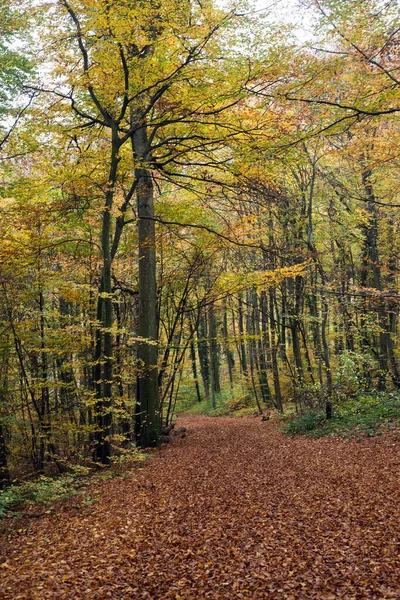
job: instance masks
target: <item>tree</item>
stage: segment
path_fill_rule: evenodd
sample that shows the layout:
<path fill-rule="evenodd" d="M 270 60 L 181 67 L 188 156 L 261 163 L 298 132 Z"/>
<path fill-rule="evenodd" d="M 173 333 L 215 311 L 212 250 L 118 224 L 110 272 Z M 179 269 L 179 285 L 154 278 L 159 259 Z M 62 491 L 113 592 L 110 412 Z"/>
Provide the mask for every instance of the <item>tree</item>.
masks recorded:
<path fill-rule="evenodd" d="M 4 0 L 0 4 L 0 151 L 5 146 L 10 136 L 16 129 L 25 112 L 32 102 L 32 94 L 23 93 L 27 77 L 33 73 L 33 64 L 30 59 L 27 47 L 27 24 L 22 13 Z"/>
<path fill-rule="evenodd" d="M 159 409 L 157 392 L 156 297 L 154 217 L 154 181 L 159 186 L 166 182 L 189 186 L 204 177 L 204 170 L 214 166 L 215 174 L 206 175 L 213 180 L 228 158 L 223 156 L 227 139 L 240 136 L 240 123 L 235 123 L 233 109 L 246 94 L 246 87 L 255 78 L 255 69 L 245 56 L 227 48 L 230 43 L 234 49 L 237 34 L 243 39 L 246 18 L 215 8 L 211 2 L 182 4 L 173 2 L 147 6 L 85 2 L 71 3 L 66 0 L 59 3 L 69 20 L 54 20 L 53 11 L 48 12 L 43 28 L 53 41 L 52 67 L 53 83 L 39 88 L 42 93 L 48 92 L 60 99 L 64 118 L 69 105 L 71 125 L 78 145 L 83 132 L 91 131 L 92 143 L 108 144 L 107 181 L 101 181 L 104 196 L 101 220 L 102 273 L 98 296 L 94 375 L 99 423 L 97 454 L 101 462 L 107 462 L 110 452 L 108 440 L 111 428 L 113 365 L 113 341 L 112 272 L 123 229 L 132 220 L 128 215 L 135 193 L 137 200 L 136 213 L 138 230 L 139 260 L 138 290 L 139 320 L 137 358 L 142 370 L 138 377 L 137 436 L 142 445 L 158 445 Z M 118 217 L 114 217 L 118 183 L 131 180 L 120 204 Z M 73 55 L 81 69 L 68 69 Z M 129 144 L 133 153 L 129 160 Z M 240 23 L 241 33 L 235 33 Z M 104 142 L 103 131 L 108 131 Z"/>

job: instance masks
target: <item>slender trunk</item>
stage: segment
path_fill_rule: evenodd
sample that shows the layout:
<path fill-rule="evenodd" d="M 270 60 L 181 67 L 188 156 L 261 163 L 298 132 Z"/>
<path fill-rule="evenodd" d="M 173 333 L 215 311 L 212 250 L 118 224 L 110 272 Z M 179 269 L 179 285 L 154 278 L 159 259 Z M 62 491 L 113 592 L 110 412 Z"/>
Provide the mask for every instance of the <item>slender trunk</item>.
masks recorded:
<path fill-rule="evenodd" d="M 292 343 L 294 360 L 296 369 L 298 383 L 302 386 L 304 383 L 304 372 L 302 359 L 299 339 L 298 332 L 298 323 L 293 318 L 291 326 Z"/>
<path fill-rule="evenodd" d="M 184 360 L 182 359 L 181 365 L 179 371 L 179 375 L 177 384 L 174 397 L 171 406 L 170 414 L 167 416 L 169 417 L 166 424 L 167 426 L 171 423 L 172 423 L 175 411 L 175 409 L 178 397 L 180 385 L 181 383 L 184 365 Z M 172 397 L 172 391 L 171 393 L 171 399 Z"/>
<path fill-rule="evenodd" d="M 10 480 L 10 474 L 8 464 L 8 453 L 6 433 L 7 413 L 8 415 L 7 406 L 8 374 L 9 372 L 9 362 L 8 357 L 9 355 L 8 344 L 4 346 L 4 355 L 1 366 L 4 378 L 0 390 L 0 490 L 6 486 Z"/>
<path fill-rule="evenodd" d="M 132 441 L 132 418 L 127 404 L 124 397 L 124 390 L 123 373 L 124 367 L 122 351 L 124 344 L 121 338 L 121 312 L 119 302 L 114 302 L 114 310 L 117 326 L 117 330 L 115 338 L 115 344 L 116 348 L 115 353 L 116 371 L 114 375 L 118 390 L 122 412 L 121 419 L 120 432 L 123 436 L 123 440 L 122 443 L 123 447 L 128 447 L 130 442 Z"/>
<path fill-rule="evenodd" d="M 8 467 L 8 453 L 5 435 L 5 431 L 3 426 L 0 421 L 0 490 L 8 484 L 10 479 L 10 475 Z"/>
<path fill-rule="evenodd" d="M 321 335 L 322 341 L 325 367 L 326 371 L 327 389 L 326 412 L 326 418 L 331 420 L 332 416 L 332 400 L 331 402 L 333 388 L 333 384 L 331 367 L 330 362 L 329 348 L 326 328 L 327 330 L 328 311 L 329 307 L 326 299 L 321 293 L 322 315 Z"/>
<path fill-rule="evenodd" d="M 295 283 L 293 280 L 289 280 L 289 293 L 294 293 L 294 303 L 291 311 L 290 320 L 290 327 L 292 346 L 296 375 L 298 384 L 302 387 L 305 381 L 304 376 L 304 371 L 300 345 L 299 334 L 300 305 L 301 295 L 301 276 L 295 277 Z"/>
<path fill-rule="evenodd" d="M 252 309 L 252 329 L 254 337 L 254 347 L 259 376 L 261 396 L 264 403 L 270 406 L 272 398 L 268 380 L 267 368 L 267 364 L 263 342 L 263 337 L 261 334 L 257 291 L 253 290 L 250 293 Z"/>
<path fill-rule="evenodd" d="M 231 389 L 233 389 L 233 379 L 234 359 L 233 354 L 230 348 L 228 328 L 228 322 L 227 305 L 225 300 L 223 310 L 224 310 L 223 319 L 223 331 L 224 349 L 228 367 L 229 379 Z"/>
<path fill-rule="evenodd" d="M 286 279 L 282 282 L 281 291 L 282 295 L 281 306 L 281 313 L 279 321 L 280 321 L 281 325 L 279 333 L 280 345 L 280 351 L 282 359 L 285 360 L 287 355 L 286 348 L 286 339 L 287 317 L 287 281 Z M 276 307 L 275 313 L 278 317 L 278 307 Z M 276 304 L 276 297 L 275 302 Z"/>
<path fill-rule="evenodd" d="M 311 321 L 311 325 L 315 354 L 317 359 L 318 365 L 318 374 L 319 382 L 322 389 L 323 386 L 322 363 L 322 354 L 323 356 L 320 330 L 319 315 L 317 299 L 316 286 L 316 276 L 312 281 L 313 290 L 309 297 L 309 302 Z"/>
<path fill-rule="evenodd" d="M 236 351 L 238 356 L 239 362 L 240 373 L 242 374 L 243 372 L 242 368 L 241 353 L 240 341 L 238 338 L 236 330 L 236 320 L 235 311 L 233 307 L 232 309 L 232 322 L 231 320 L 234 342 Z"/>
<path fill-rule="evenodd" d="M 311 382 L 314 386 L 315 382 L 314 375 L 313 373 L 311 359 L 308 347 L 307 336 L 307 332 L 305 328 L 303 323 L 299 323 L 299 330 L 303 342 L 304 354 L 307 366 L 307 370 L 309 374 Z"/>
<path fill-rule="evenodd" d="M 269 290 L 269 326 L 271 338 L 271 357 L 274 385 L 275 405 L 279 412 L 283 414 L 283 407 L 280 383 L 278 360 L 278 351 L 276 337 L 276 328 L 274 308 L 275 300 L 275 290 L 271 287 Z M 264 301 L 266 304 L 267 300 L 266 294 L 264 291 L 265 297 Z"/>
<path fill-rule="evenodd" d="M 389 323 L 390 327 L 388 335 L 387 345 L 388 355 L 392 372 L 392 378 L 394 385 L 398 388 L 400 388 L 400 370 L 395 352 L 394 339 L 396 335 L 398 307 L 397 303 L 393 302 L 389 309 Z"/>
<path fill-rule="evenodd" d="M 351 318 L 350 318 L 348 305 L 346 303 L 346 295 L 349 290 L 349 286 L 348 277 L 345 271 L 342 276 L 340 294 L 338 299 L 339 305 L 339 313 L 343 321 L 344 332 L 345 338 L 345 346 L 346 350 L 353 351 L 355 350 L 354 337 L 351 327 Z M 344 271 L 344 264 L 343 269 Z"/>
<path fill-rule="evenodd" d="M 366 196 L 366 206 L 369 218 L 369 222 L 365 229 L 363 264 L 363 279 L 366 284 L 370 273 L 371 277 L 371 284 L 377 291 L 382 291 L 381 271 L 379 262 L 378 243 L 378 216 L 376 207 L 374 191 L 371 183 L 372 171 L 366 168 L 362 175 L 362 182 Z M 384 300 L 380 300 L 379 305 L 377 310 L 379 327 L 378 340 L 379 364 L 380 370 L 378 382 L 378 390 L 384 390 L 386 386 L 386 377 L 388 370 L 387 341 L 387 334 L 388 328 L 387 317 L 384 304 Z"/>
<path fill-rule="evenodd" d="M 59 453 L 53 437 L 51 418 L 50 396 L 49 383 L 49 371 L 46 347 L 45 330 L 45 316 L 44 312 L 45 306 L 45 302 L 40 280 L 41 276 L 39 268 L 39 310 L 40 348 L 40 362 L 38 365 L 38 381 L 40 385 L 40 434 L 39 457 L 39 470 L 43 473 L 46 455 L 48 453 L 48 457 L 55 461 L 60 473 L 65 472 L 65 466 L 59 459 Z"/>
<path fill-rule="evenodd" d="M 207 324 L 202 309 L 199 314 L 198 331 L 198 339 L 197 343 L 201 374 L 203 383 L 205 397 L 206 401 L 209 401 L 210 393 L 210 372 L 209 355 L 207 339 Z"/>
<path fill-rule="evenodd" d="M 207 313 L 208 323 L 209 344 L 210 354 L 210 375 L 212 407 L 216 409 L 216 394 L 220 392 L 219 369 L 218 347 L 217 342 L 217 332 L 215 315 L 213 303 L 210 303 Z"/>
<path fill-rule="evenodd" d="M 110 246 L 111 224 L 111 201 L 107 193 L 106 206 L 103 213 L 101 243 L 103 259 L 102 278 L 99 290 L 97 309 L 97 319 L 98 325 L 95 336 L 95 360 L 94 371 L 96 395 L 95 413 L 97 421 L 97 431 L 95 437 L 96 445 L 94 455 L 96 460 L 106 465 L 110 463 L 111 449 L 110 441 L 112 418 L 112 390 L 113 368 L 113 338 L 112 334 L 113 318 L 111 271 L 111 251 Z"/>
<path fill-rule="evenodd" d="M 239 295 L 238 302 L 238 324 L 239 328 L 240 348 L 240 354 L 239 352 L 242 374 L 247 378 L 248 376 L 248 372 L 246 352 L 245 335 L 244 329 L 243 310 L 243 303 L 241 295 Z"/>
<path fill-rule="evenodd" d="M 394 341 L 396 338 L 397 322 L 399 309 L 398 298 L 395 297 L 399 295 L 396 288 L 397 262 L 397 258 L 394 251 L 394 225 L 392 217 L 389 221 L 389 235 L 390 251 L 391 253 L 388 266 L 388 283 L 390 295 L 396 298 L 389 300 L 387 308 L 389 325 L 387 336 L 387 353 L 392 373 L 391 374 L 394 385 L 398 388 L 400 388 L 400 369 L 396 355 Z"/>
<path fill-rule="evenodd" d="M 200 388 L 198 375 L 196 355 L 195 332 L 190 315 L 188 321 L 189 321 L 190 339 L 190 354 L 192 369 L 193 377 L 195 385 L 197 400 L 199 404 L 202 401 Z"/>
<path fill-rule="evenodd" d="M 195 385 L 197 400 L 199 404 L 202 400 L 201 396 L 199 383 L 198 378 L 197 368 L 196 357 L 195 346 L 193 338 L 192 337 L 190 344 L 190 353 L 192 368 L 193 378 Z"/>
<path fill-rule="evenodd" d="M 31 432 L 31 455 L 33 466 L 40 471 L 40 466 L 38 444 L 39 435 L 37 435 L 35 424 L 31 409 L 31 404 L 39 423 L 38 429 L 40 435 L 41 415 L 41 407 L 36 395 L 36 391 L 32 381 L 28 374 L 25 364 L 25 359 L 23 351 L 23 347 L 14 323 L 12 309 L 9 303 L 6 287 L 2 282 L 3 294 L 7 316 L 11 330 L 15 349 L 19 364 L 21 397 L 21 409 L 24 410 L 25 404 L 29 417 L 29 421 Z M 35 355 L 32 359 L 33 372 L 38 377 L 37 361 Z"/>
<path fill-rule="evenodd" d="M 72 413 L 77 402 L 76 393 L 76 383 L 74 373 L 72 367 L 72 353 L 67 353 L 56 359 L 56 363 L 57 371 L 56 376 L 59 382 L 59 395 L 62 412 Z M 73 314 L 72 305 L 61 296 L 60 295 L 59 302 L 60 324 L 61 330 L 69 323 L 69 317 Z"/>
<path fill-rule="evenodd" d="M 39 295 L 39 306 L 40 316 L 39 314 L 40 342 L 41 347 L 40 354 L 40 362 L 37 366 L 37 370 L 38 380 L 40 384 L 40 430 L 39 457 L 39 468 L 40 472 L 44 472 L 44 467 L 46 452 L 46 448 L 49 437 L 51 434 L 50 428 L 49 401 L 49 392 L 47 378 L 47 358 L 45 350 L 45 332 L 44 309 L 44 298 L 42 290 L 40 288 Z"/>

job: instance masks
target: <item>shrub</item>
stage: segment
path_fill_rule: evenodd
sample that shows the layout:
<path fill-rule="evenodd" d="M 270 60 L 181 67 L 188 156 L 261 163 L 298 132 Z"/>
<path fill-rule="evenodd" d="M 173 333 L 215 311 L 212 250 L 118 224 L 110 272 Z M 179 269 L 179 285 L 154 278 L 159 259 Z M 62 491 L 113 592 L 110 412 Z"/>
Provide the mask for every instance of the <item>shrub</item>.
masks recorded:
<path fill-rule="evenodd" d="M 0 517 L 5 516 L 10 509 L 29 502 L 41 504 L 49 504 L 66 499 L 71 496 L 78 494 L 74 487 L 75 480 L 73 476 L 69 476 L 56 478 L 41 476 L 39 479 L 27 482 L 20 485 L 13 485 L 0 492 Z"/>
<path fill-rule="evenodd" d="M 337 407 L 332 419 L 326 421 L 324 412 L 310 411 L 294 418 L 282 429 L 287 435 L 309 434 L 317 437 L 322 435 L 333 434 L 345 437 L 356 435 L 369 436 L 379 435 L 381 426 L 400 422 L 400 391 L 392 392 L 371 392 L 367 394 L 362 394 L 354 398 L 347 398 L 346 402 L 341 402 Z"/>
<path fill-rule="evenodd" d="M 374 367 L 373 360 L 362 354 L 347 350 L 343 352 L 339 355 L 338 367 L 336 371 L 336 378 L 335 389 L 339 398 L 346 397 L 350 395 L 355 396 L 370 389 L 371 385 L 371 377 L 370 375 L 373 371 Z"/>
<path fill-rule="evenodd" d="M 316 429 L 322 425 L 325 421 L 325 414 L 322 412 L 311 410 L 297 417 L 288 423 L 284 428 L 284 432 L 290 435 L 296 435 L 308 433 Z"/>

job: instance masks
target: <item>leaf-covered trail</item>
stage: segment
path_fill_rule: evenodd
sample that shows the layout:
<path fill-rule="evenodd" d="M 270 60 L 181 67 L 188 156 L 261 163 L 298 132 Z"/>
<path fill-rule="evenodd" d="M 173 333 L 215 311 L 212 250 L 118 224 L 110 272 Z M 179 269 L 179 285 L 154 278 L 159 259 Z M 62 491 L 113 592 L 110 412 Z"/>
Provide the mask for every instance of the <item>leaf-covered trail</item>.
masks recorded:
<path fill-rule="evenodd" d="M 11 534 L 2 548 L 0 579 L 0 598 L 9 599 L 128 600 L 145 599 L 229 599 L 244 598 L 266 600 L 335 599 L 400 599 L 400 497 L 399 484 L 400 444 L 386 436 L 361 443 L 329 439 L 285 438 L 273 426 L 254 418 L 236 419 L 189 416 L 179 421 L 190 429 L 188 437 L 163 448 L 135 477 L 107 480 L 95 489 L 100 502 L 78 508 L 72 500 L 63 504 L 57 513 L 36 520 L 20 532 Z"/>

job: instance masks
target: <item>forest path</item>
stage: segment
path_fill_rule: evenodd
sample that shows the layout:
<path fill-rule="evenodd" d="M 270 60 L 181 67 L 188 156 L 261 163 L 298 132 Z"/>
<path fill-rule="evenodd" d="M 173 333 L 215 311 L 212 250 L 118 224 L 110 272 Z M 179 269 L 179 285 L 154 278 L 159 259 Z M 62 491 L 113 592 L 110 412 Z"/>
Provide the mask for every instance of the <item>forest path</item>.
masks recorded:
<path fill-rule="evenodd" d="M 342 599 L 351 600 L 400 598 L 400 501 L 399 482 L 400 444 L 387 435 L 360 443 L 329 438 L 313 440 L 302 437 L 291 439 L 280 434 L 275 426 L 255 418 L 217 418 L 186 416 L 178 421 L 189 429 L 187 437 L 161 449 L 135 476 L 108 480 L 89 490 L 99 501 L 91 505 L 76 506 L 76 498 L 60 505 L 57 513 L 44 516 L 11 535 L 3 546 L 0 570 L 0 599 L 134 600 L 145 599 L 258 599 L 263 600 Z"/>

